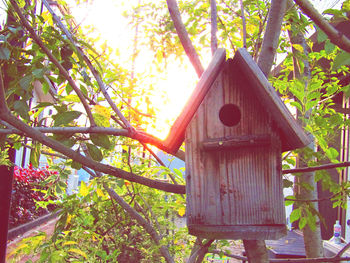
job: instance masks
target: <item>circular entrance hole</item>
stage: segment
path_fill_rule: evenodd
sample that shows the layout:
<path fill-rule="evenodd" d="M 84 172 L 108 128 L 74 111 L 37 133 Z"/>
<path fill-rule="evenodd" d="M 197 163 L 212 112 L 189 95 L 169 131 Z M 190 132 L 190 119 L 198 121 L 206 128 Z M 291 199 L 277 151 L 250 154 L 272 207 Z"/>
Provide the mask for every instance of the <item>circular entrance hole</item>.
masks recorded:
<path fill-rule="evenodd" d="M 231 104 L 224 104 L 226 105 L 222 106 L 219 112 L 219 118 L 222 123 L 226 126 L 231 127 L 236 125 L 240 122 L 241 116 L 241 112 L 237 105 Z"/>

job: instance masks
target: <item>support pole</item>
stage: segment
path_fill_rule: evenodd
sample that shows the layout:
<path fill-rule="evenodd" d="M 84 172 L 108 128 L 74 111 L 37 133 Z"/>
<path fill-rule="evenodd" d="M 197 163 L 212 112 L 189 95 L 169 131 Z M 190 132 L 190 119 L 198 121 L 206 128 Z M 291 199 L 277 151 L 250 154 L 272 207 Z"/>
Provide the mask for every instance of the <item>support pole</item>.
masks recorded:
<path fill-rule="evenodd" d="M 5 263 L 6 261 L 7 234 L 8 232 L 9 219 L 11 204 L 11 200 L 12 186 L 13 178 L 14 166 L 9 167 L 4 165 L 0 166 L 0 224 L 0 263 Z M 9 158 L 12 163 L 16 162 L 15 161 L 15 149 L 11 148 L 9 150 Z"/>

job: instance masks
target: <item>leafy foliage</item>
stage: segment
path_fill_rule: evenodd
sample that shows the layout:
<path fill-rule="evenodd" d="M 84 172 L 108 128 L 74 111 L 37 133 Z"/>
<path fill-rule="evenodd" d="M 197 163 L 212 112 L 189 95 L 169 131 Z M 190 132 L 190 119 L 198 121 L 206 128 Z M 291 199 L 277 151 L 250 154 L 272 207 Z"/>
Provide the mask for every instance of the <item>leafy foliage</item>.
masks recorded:
<path fill-rule="evenodd" d="M 159 248 L 133 219 L 111 199 L 103 186 L 111 187 L 154 228 L 162 237 L 161 245 L 165 244 L 177 261 L 189 253 L 188 248 L 192 241 L 184 229 L 175 227 L 171 220 L 185 215 L 185 202 L 182 196 L 167 194 L 106 175 L 96 178 L 88 184 L 82 183 L 79 192 L 67 197 L 63 191 L 65 179 L 53 174 L 44 180 L 49 186 L 46 196 L 60 195 L 59 203 L 62 211 L 53 236 L 47 239 L 43 233 L 24 241 L 21 252 L 30 253 L 34 250 L 41 255 L 41 262 L 81 261 L 88 262 L 109 262 L 113 261 L 154 262 L 161 261 Z M 103 81 L 109 95 L 117 107 L 133 126 L 140 130 L 153 124 L 151 117 L 156 110 L 148 96 L 154 92 L 152 82 L 147 83 L 146 78 L 152 77 L 154 67 L 159 73 L 166 70 L 168 60 L 184 60 L 184 54 L 164 1 L 157 2 L 143 1 L 125 13 L 135 29 L 135 42 L 140 39 L 132 55 L 133 64 L 140 49 L 146 48 L 153 52 L 154 62 L 144 74 L 137 74 L 111 61 L 115 56 L 115 52 L 105 44 L 99 47 L 96 40 L 76 28 L 73 36 L 74 44 L 70 42 L 65 34 L 54 23 L 50 14 L 46 11 L 35 15 L 35 0 L 32 6 L 26 2 L 25 15 L 47 48 L 65 69 L 76 83 L 87 102 L 97 127 L 126 128 L 106 100 L 93 73 L 78 48 L 82 50 Z M 316 28 L 318 44 L 313 37 L 307 40 L 308 48 L 300 44 L 291 44 L 287 37 L 313 30 L 315 26 L 301 13 L 294 13 L 288 10 L 282 30 L 278 52 L 286 55 L 280 72 L 272 81 L 288 106 L 296 111 L 307 132 L 315 138 L 315 147 L 284 154 L 284 168 L 295 167 L 298 154 L 308 166 L 314 166 L 326 161 L 339 162 L 340 152 L 334 147 L 335 133 L 348 128 L 350 122 L 334 107 L 343 93 L 349 97 L 349 87 L 340 81 L 348 74 L 349 54 L 338 49 L 320 29 Z M 87 126 L 88 120 L 81 101 L 67 80 L 39 45 L 33 41 L 11 9 L 12 19 L 0 33 L 0 63 L 5 76 L 7 104 L 13 114 L 30 126 L 62 128 Z M 128 138 L 97 134 L 54 133 L 51 138 L 79 152 L 87 147 L 86 155 L 99 162 L 108 162 L 120 169 L 150 178 L 169 181 L 169 173 L 179 181 L 184 184 L 181 172 L 177 170 L 173 172 L 165 167 L 158 167 L 148 158 L 142 145 Z M 227 48 L 230 57 L 236 49 L 243 46 L 243 16 L 239 1 L 218 1 L 218 28 L 219 46 Z M 209 49 L 210 21 L 208 1 L 198 0 L 194 1 L 178 1 L 185 25 L 196 49 L 204 54 Z M 248 50 L 256 60 L 260 51 L 270 5 L 270 0 L 243 1 Z M 298 195 L 288 197 L 287 205 L 297 204 L 291 215 L 291 221 L 297 221 L 300 228 L 308 226 L 312 229 L 316 228 L 317 217 L 323 218 L 312 203 L 306 200 L 298 201 Z M 333 181 L 326 171 L 316 172 L 316 179 L 326 189 L 332 192 L 333 206 L 345 206 L 343 195 L 349 195 L 349 183 L 339 184 Z M 39 81 L 43 94 L 51 96 L 51 101 L 34 102 L 35 85 Z M 330 10 L 325 11 L 336 19 L 345 17 L 344 12 L 349 10 L 349 1 L 344 1 L 344 11 Z M 45 148 L 33 141 L 34 150 L 30 160 L 37 166 L 40 152 Z M 297 183 L 286 177 L 283 184 L 287 187 L 297 186 L 303 189 L 313 190 L 310 185 Z M 83 165 L 73 160 L 62 160 L 62 164 L 78 170 Z M 21 136 L 12 135 L 6 138 L 17 146 L 22 142 Z M 295 79 L 290 73 L 310 73 L 304 78 Z M 63 22 L 69 28 L 73 24 L 68 14 Z M 220 248 L 231 244 L 222 240 Z M 24 1 L 18 1 L 24 6 Z"/>
<path fill-rule="evenodd" d="M 162 262 L 159 249 L 135 220 L 130 217 L 109 195 L 102 186 L 107 184 L 126 200 L 134 209 L 145 217 L 147 221 L 155 225 L 157 230 L 164 236 L 163 243 L 168 245 L 171 253 L 180 259 L 188 252 L 187 243 L 190 242 L 186 230 L 175 226 L 171 221 L 178 219 L 178 213 L 182 211 L 184 200 L 180 197 L 173 195 L 168 195 L 163 192 L 153 190 L 128 183 L 117 184 L 108 176 L 92 179 L 88 184 L 82 183 L 78 192 L 70 196 L 64 195 L 63 199 L 59 201 L 59 207 L 61 211 L 53 236 L 47 238 L 44 233 L 40 233 L 34 238 L 26 239 L 21 243 L 22 249 L 13 252 L 14 259 L 24 253 L 41 253 L 40 262 L 65 261 L 78 260 L 88 262 L 127 262 L 131 260 L 135 262 Z M 148 173 L 168 172 L 167 168 L 161 169 L 148 169 L 143 166 L 141 168 Z"/>
<path fill-rule="evenodd" d="M 20 168 L 16 166 L 14 168 L 14 179 L 12 195 L 11 206 L 10 220 L 9 224 L 10 228 L 26 223 L 55 209 L 54 198 L 46 195 L 48 188 L 49 187 L 42 184 L 44 180 L 54 175 L 58 175 L 58 171 L 48 170 L 48 167 L 36 169 L 31 165 L 27 168 Z M 46 204 L 45 208 L 40 207 L 40 203 L 45 202 Z"/>

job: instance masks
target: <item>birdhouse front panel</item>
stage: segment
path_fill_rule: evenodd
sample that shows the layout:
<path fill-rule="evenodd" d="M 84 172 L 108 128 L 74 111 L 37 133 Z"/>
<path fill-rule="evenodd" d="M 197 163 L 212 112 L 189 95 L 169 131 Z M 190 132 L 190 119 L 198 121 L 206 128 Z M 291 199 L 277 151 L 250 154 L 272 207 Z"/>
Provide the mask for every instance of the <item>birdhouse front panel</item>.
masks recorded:
<path fill-rule="evenodd" d="M 228 60 L 199 107 L 186 130 L 186 165 L 187 221 L 190 234 L 207 238 L 224 239 L 278 239 L 286 233 L 285 216 L 281 170 L 281 144 L 280 131 L 271 114 L 250 86 L 252 82 L 249 75 L 240 68 L 234 60 Z"/>

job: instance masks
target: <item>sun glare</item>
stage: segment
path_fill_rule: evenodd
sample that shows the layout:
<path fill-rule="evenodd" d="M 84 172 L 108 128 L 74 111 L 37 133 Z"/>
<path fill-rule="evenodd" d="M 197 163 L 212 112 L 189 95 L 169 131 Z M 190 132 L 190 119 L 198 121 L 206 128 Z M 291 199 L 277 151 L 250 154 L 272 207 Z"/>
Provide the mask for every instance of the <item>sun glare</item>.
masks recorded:
<path fill-rule="evenodd" d="M 159 73 L 160 77 L 152 80 L 155 91 L 150 100 L 154 107 L 158 109 L 155 119 L 155 125 L 150 125 L 145 128 L 147 133 L 151 134 L 161 139 L 166 138 L 172 124 L 181 111 L 194 88 L 198 79 L 196 74 L 189 62 L 184 62 L 185 66 L 177 61 L 167 60 L 167 73 Z M 128 6 L 132 6 L 128 1 L 122 1 L 117 4 L 114 0 L 107 0 L 103 1 L 94 1 L 84 6 L 80 5 L 79 8 L 74 8 L 74 2 L 68 1 L 72 8 L 72 15 L 77 19 L 77 23 L 83 26 L 93 26 L 97 31 L 100 36 L 101 45 L 105 40 L 111 48 L 120 50 L 120 57 L 118 63 L 123 63 L 123 67 L 131 68 L 130 59 L 132 52 L 134 32 L 128 25 L 126 20 L 122 14 L 123 5 Z M 141 71 L 136 73 L 144 72 L 153 60 L 153 54 L 148 50 L 142 49 L 137 58 L 136 70 Z"/>

